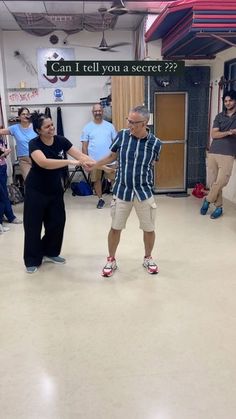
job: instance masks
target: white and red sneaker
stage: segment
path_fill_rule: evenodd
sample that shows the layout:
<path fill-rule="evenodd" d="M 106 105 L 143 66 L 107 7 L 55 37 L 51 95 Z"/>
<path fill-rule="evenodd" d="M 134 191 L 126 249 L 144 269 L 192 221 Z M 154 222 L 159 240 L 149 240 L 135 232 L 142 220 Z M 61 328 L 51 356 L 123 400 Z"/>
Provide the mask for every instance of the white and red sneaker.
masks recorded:
<path fill-rule="evenodd" d="M 149 274 L 157 274 L 159 271 L 157 264 L 154 262 L 151 256 L 147 257 L 144 257 L 143 265 L 146 269 Z"/>
<path fill-rule="evenodd" d="M 117 268 L 117 266 L 116 261 L 114 257 L 107 257 L 107 262 L 102 271 L 102 276 L 104 277 L 108 277 L 112 276 L 114 272 Z"/>

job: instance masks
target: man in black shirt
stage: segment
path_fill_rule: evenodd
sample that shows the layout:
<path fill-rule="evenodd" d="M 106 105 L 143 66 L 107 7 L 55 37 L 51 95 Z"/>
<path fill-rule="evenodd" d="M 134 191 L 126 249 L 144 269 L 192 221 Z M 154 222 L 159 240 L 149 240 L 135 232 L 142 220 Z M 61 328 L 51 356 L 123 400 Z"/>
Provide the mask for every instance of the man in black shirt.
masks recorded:
<path fill-rule="evenodd" d="M 209 152 L 208 159 L 208 168 L 211 184 L 209 192 L 207 196 L 204 200 L 200 212 L 203 216 L 206 214 L 211 203 L 215 204 L 215 208 L 210 217 L 214 219 L 218 218 L 223 215 L 223 207 L 222 190 L 228 183 L 231 175 L 236 154 L 236 91 L 230 90 L 223 95 L 223 101 L 225 110 L 217 115 L 214 121 L 211 134 L 213 139 Z"/>

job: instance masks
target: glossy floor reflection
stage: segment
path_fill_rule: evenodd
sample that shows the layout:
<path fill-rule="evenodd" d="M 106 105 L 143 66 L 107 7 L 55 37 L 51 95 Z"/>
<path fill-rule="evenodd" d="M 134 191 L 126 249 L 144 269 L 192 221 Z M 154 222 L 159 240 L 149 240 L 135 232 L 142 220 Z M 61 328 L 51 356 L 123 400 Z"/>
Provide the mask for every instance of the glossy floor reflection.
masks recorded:
<path fill-rule="evenodd" d="M 184 198 L 158 197 L 157 243 L 153 255 L 159 264 L 160 274 L 155 276 L 147 275 L 142 266 L 143 251 L 142 236 L 135 214 L 132 213 L 122 237 L 117 256 L 119 269 L 113 279 L 104 279 L 99 275 L 107 253 L 106 235 L 110 226 L 109 206 L 97 211 L 95 197 L 75 198 L 66 193 L 67 221 L 62 254 L 68 261 L 62 266 L 46 263 L 33 276 L 25 273 L 22 261 L 23 229 L 22 225 L 12 225 L 10 231 L 0 236 L 1 256 L 0 285 L 0 332 L 1 336 L 0 355 L 0 419 L 236 419 L 236 303 L 236 207 L 228 202 L 225 206 L 225 215 L 216 221 L 199 214 L 200 200 L 191 196 Z M 22 204 L 15 207 L 16 216 L 21 216 Z"/>

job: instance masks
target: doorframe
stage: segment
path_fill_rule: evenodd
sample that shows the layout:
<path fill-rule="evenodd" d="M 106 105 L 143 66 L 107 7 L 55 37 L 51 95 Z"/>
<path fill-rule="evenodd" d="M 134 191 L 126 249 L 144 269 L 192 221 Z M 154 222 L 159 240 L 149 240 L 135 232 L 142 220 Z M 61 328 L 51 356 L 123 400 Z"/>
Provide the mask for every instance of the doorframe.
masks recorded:
<path fill-rule="evenodd" d="M 184 129 L 185 133 L 184 138 L 185 142 L 184 143 L 184 183 L 183 188 L 163 188 L 159 188 L 154 185 L 154 186 L 153 190 L 155 194 L 174 193 L 186 193 L 187 191 L 187 170 L 188 148 L 188 138 L 187 134 L 188 122 L 188 92 L 186 91 L 170 91 L 166 92 L 160 91 L 156 91 L 154 94 L 153 109 L 154 109 L 153 120 L 153 125 L 155 136 L 156 134 L 156 117 L 155 119 L 156 111 L 156 95 L 163 95 L 184 94 L 185 96 L 185 114 Z M 168 140 L 168 142 L 161 139 L 160 139 L 163 144 L 170 143 Z M 155 180 L 156 178 L 156 166 L 155 164 L 154 175 Z M 161 155 L 160 153 L 160 157 L 161 159 Z"/>

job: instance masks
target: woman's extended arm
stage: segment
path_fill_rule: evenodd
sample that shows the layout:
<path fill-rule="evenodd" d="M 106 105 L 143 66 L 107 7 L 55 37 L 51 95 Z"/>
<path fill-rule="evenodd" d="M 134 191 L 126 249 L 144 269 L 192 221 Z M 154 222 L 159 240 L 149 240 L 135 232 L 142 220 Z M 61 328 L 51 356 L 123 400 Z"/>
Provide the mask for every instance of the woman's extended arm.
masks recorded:
<path fill-rule="evenodd" d="M 44 155 L 42 151 L 38 150 L 34 150 L 31 154 L 32 159 L 37 163 L 37 165 L 45 169 L 54 170 L 52 169 L 57 169 L 65 167 L 69 165 L 74 165 L 74 166 L 82 164 L 78 160 L 60 159 L 52 159 L 48 158 Z"/>

